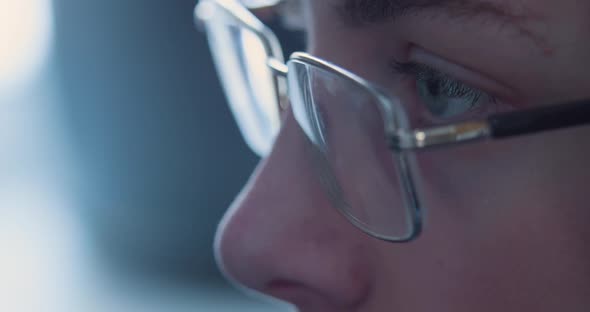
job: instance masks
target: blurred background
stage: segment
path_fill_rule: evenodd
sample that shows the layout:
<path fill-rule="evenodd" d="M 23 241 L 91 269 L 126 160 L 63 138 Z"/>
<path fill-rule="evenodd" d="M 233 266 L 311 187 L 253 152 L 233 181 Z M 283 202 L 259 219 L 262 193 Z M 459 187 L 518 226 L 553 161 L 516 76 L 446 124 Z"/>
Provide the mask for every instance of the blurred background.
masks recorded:
<path fill-rule="evenodd" d="M 193 25 L 192 12 L 197 0 L 0 0 L 0 311 L 289 311 L 288 307 L 250 299 L 226 285 L 215 266 L 211 249 L 214 232 L 218 221 L 259 160 L 243 142 L 227 106 L 211 61 L 206 39 Z M 300 37 L 284 30 L 275 22 L 279 37 L 287 43 L 286 52 L 301 48 Z"/>

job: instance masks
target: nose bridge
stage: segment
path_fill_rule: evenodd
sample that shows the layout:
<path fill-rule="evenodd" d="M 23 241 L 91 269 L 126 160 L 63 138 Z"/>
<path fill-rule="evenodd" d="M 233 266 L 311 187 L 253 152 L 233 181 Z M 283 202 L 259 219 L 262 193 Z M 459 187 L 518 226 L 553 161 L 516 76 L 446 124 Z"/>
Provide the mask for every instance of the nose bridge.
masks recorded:
<path fill-rule="evenodd" d="M 249 266 L 257 262 L 261 266 L 267 266 L 280 259 L 287 248 L 295 247 L 295 241 L 303 239 L 299 236 L 305 233 L 310 233 L 317 224 L 314 220 L 324 210 L 330 207 L 317 207 L 323 195 L 316 186 L 305 151 L 309 147 L 290 114 L 285 119 L 285 123 L 269 156 L 261 162 L 243 190 L 227 213 L 218 231 L 218 239 L 219 259 L 230 275 L 247 281 L 250 277 L 240 276 L 249 271 L 241 266 L 245 264 Z M 259 263 L 264 260 L 265 264 Z"/>

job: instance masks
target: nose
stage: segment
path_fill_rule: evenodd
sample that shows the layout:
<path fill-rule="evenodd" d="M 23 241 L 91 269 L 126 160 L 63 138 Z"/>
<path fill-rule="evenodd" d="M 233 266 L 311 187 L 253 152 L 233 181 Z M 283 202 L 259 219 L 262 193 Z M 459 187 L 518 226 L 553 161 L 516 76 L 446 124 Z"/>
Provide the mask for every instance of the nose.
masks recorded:
<path fill-rule="evenodd" d="M 283 127 L 269 156 L 262 161 L 219 225 L 216 237 L 215 249 L 219 266 L 228 279 L 251 290 L 289 302 L 306 311 L 344 311 L 353 310 L 368 299 L 372 275 L 372 252 L 366 236 L 352 226 L 331 205 L 313 171 L 311 145 L 305 137 L 293 117 L 289 115 L 285 119 Z"/>

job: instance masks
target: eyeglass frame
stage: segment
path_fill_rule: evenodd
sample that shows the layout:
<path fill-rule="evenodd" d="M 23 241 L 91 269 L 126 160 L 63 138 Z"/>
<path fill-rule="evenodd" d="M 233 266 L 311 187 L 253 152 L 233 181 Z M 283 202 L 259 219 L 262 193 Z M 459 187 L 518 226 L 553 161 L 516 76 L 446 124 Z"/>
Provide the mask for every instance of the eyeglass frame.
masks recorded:
<path fill-rule="evenodd" d="M 353 82 L 372 94 L 377 100 L 384 119 L 386 136 L 391 150 L 401 156 L 400 152 L 461 144 L 476 141 L 501 139 L 590 124 L 590 99 L 586 99 L 515 111 L 492 114 L 484 119 L 464 121 L 446 125 L 426 128 L 406 129 L 398 127 L 394 111 L 395 101 L 375 84 L 341 67 L 303 52 L 294 52 L 285 64 L 281 44 L 275 34 L 244 6 L 235 0 L 201 0 L 195 7 L 194 20 L 197 25 L 201 25 L 211 18 L 211 5 L 216 5 L 227 13 L 243 27 L 257 36 L 263 44 L 268 56 L 267 65 L 275 75 L 275 89 L 279 110 L 287 109 L 282 100 L 288 95 L 285 80 L 288 74 L 288 62 L 297 62 L 313 66 Z M 390 242 L 411 242 L 419 236 L 422 230 L 422 213 L 415 187 L 405 158 L 399 158 L 402 185 L 409 201 L 410 215 L 412 219 L 412 231 L 406 238 L 394 239 L 369 230 L 354 216 L 342 208 L 337 209 L 347 215 L 347 219 L 364 232 L 379 239 Z"/>

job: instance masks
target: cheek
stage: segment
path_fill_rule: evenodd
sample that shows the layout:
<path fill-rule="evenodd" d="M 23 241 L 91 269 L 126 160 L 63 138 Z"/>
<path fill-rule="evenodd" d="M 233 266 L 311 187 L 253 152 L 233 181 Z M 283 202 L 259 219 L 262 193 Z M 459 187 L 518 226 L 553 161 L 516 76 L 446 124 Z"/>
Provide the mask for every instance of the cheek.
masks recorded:
<path fill-rule="evenodd" d="M 587 164 L 590 154 L 590 146 L 585 140 L 590 134 L 590 129 L 578 128 L 510 139 L 468 144 L 416 153 L 417 177 L 420 193 L 425 199 L 425 205 L 429 212 L 449 214 L 467 221 L 475 222 L 479 228 L 486 224 L 493 227 L 506 223 L 505 219 L 514 220 L 526 224 L 529 219 L 536 223 L 560 225 L 576 214 L 577 218 L 590 216 L 584 208 L 586 201 L 586 187 L 590 181 L 590 169 Z"/>
<path fill-rule="evenodd" d="M 590 253 L 587 249 L 587 243 L 590 239 L 587 187 L 590 183 L 590 170 L 586 164 L 590 156 L 590 147 L 585 142 L 590 130 L 580 128 L 494 143 L 466 145 L 451 149 L 441 149 L 416 155 L 420 175 L 416 180 L 423 203 L 428 214 L 423 234 L 415 243 L 394 251 L 387 251 L 385 258 L 396 258 L 400 267 L 409 268 L 401 272 L 402 278 L 410 281 L 407 287 L 425 293 L 446 302 L 455 301 L 451 305 L 480 304 L 499 298 L 505 298 L 505 304 L 531 304 L 550 301 L 543 297 L 566 298 L 590 291 Z"/>

